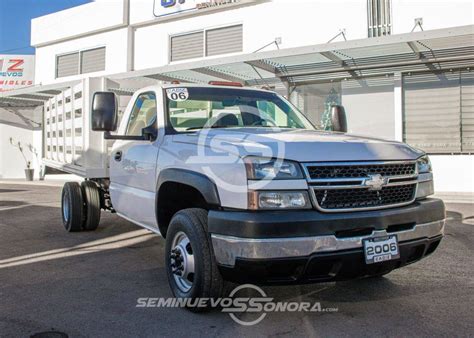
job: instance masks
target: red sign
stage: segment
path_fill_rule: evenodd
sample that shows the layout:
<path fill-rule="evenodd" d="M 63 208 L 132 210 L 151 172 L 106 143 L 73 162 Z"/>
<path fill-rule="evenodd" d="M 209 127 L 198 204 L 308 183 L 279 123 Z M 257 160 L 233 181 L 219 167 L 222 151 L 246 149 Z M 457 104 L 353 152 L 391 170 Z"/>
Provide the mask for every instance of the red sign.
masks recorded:
<path fill-rule="evenodd" d="M 10 90 L 17 89 L 23 87 L 34 85 L 34 55 L 0 55 L 0 92 Z"/>

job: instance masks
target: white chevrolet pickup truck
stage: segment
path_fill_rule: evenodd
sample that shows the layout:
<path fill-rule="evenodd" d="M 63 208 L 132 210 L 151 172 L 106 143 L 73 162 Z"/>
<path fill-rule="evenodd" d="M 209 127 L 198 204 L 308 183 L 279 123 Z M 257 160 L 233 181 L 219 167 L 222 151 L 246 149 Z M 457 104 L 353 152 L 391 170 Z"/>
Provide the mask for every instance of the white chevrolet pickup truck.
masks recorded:
<path fill-rule="evenodd" d="M 70 182 L 65 184 L 62 194 L 62 215 L 65 228 L 69 231 L 94 230 L 98 226 L 101 210 L 109 210 L 138 225 L 159 234 L 166 239 L 166 268 L 170 286 L 176 298 L 221 297 L 226 283 L 284 284 L 335 281 L 368 276 L 379 276 L 423 258 L 434 252 L 442 239 L 445 225 L 445 207 L 441 200 L 427 197 L 433 194 L 433 177 L 430 161 L 426 154 L 403 143 L 347 134 L 345 113 L 341 106 L 333 106 L 331 113 L 333 131 L 322 131 L 315 127 L 285 98 L 271 91 L 240 87 L 232 82 L 209 85 L 180 84 L 148 87 L 135 92 L 117 128 L 117 100 L 113 92 L 96 92 L 93 99 L 90 119 L 92 131 L 103 132 L 105 140 L 114 140 L 110 155 L 109 177 L 87 179 L 81 184 Z"/>

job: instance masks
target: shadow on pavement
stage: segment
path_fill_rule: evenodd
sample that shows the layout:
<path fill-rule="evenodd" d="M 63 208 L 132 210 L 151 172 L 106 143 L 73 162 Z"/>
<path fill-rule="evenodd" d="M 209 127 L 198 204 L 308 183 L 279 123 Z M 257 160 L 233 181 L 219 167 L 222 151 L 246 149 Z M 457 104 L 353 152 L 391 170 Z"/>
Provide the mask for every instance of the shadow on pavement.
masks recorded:
<path fill-rule="evenodd" d="M 13 207 L 18 206 L 27 205 L 27 203 L 20 201 L 1 200 L 0 200 L 0 207 Z"/>
<path fill-rule="evenodd" d="M 26 191 L 28 190 L 14 189 L 0 189 L 0 193 L 10 193 L 21 192 Z"/>

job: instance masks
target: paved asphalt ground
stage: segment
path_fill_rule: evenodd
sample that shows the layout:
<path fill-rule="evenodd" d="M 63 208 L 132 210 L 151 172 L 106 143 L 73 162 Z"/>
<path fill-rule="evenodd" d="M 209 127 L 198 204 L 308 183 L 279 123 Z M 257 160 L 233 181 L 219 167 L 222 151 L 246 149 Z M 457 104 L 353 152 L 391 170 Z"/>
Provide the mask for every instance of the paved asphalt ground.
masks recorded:
<path fill-rule="evenodd" d="M 71 337 L 98 336 L 102 337 L 143 336 L 371 336 L 474 336 L 474 266 L 473 262 L 474 204 L 448 204 L 448 224 L 445 238 L 436 252 L 425 260 L 396 271 L 383 278 L 303 286 L 263 288 L 267 295 L 279 300 L 320 302 L 322 307 L 339 308 L 335 313 L 271 313 L 258 325 L 247 327 L 235 323 L 228 315 L 217 310 L 206 314 L 194 314 L 181 309 L 159 308 L 136 308 L 138 297 L 171 297 L 164 269 L 164 242 L 159 236 L 152 235 L 115 215 L 104 213 L 98 231 L 68 234 L 63 228 L 60 219 L 60 187 L 4 184 L 0 186 L 0 336 L 28 337 L 39 332 L 54 330 L 66 333 Z"/>

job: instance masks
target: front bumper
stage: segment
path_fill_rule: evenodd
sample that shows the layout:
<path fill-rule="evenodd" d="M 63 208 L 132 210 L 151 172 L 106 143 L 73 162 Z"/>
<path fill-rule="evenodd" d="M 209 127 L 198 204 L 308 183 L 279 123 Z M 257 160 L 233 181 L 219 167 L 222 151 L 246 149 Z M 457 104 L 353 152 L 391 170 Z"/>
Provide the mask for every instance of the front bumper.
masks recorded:
<path fill-rule="evenodd" d="M 435 250 L 444 233 L 445 219 L 445 210 L 443 202 L 437 199 L 425 199 L 404 207 L 382 210 L 327 214 L 312 210 L 305 211 L 261 212 L 211 211 L 209 215 L 209 230 L 216 259 L 225 278 L 247 282 L 259 277 L 259 281 L 271 281 L 274 273 L 278 276 L 277 280 L 288 282 L 295 281 L 334 280 L 350 278 L 355 274 L 343 271 L 348 269 L 352 271 L 356 267 L 357 275 L 374 274 L 373 268 L 380 273 L 381 269 L 393 269 L 418 260 Z M 402 257 L 397 260 L 369 265 L 365 265 L 363 250 L 363 239 L 377 237 L 397 234 Z M 328 267 L 327 274 L 321 273 L 313 274 L 309 266 Z"/>
<path fill-rule="evenodd" d="M 305 257 L 293 257 L 266 259 L 248 259 L 238 258 L 234 267 L 220 266 L 220 270 L 224 279 L 240 283 L 248 283 L 274 285 L 285 285 L 349 280 L 362 277 L 383 275 L 393 270 L 418 261 L 434 252 L 442 239 L 442 234 L 436 237 L 420 239 L 399 243 L 400 259 L 365 265 L 364 253 L 362 248 L 333 252 L 315 253 Z"/>
<path fill-rule="evenodd" d="M 314 253 L 320 253 L 340 251 L 362 248 L 364 239 L 378 237 L 383 237 L 389 235 L 397 235 L 398 242 L 401 243 L 417 239 L 426 238 L 430 239 L 444 234 L 445 219 L 438 221 L 415 225 L 411 229 L 400 231 L 377 230 L 367 235 L 361 236 L 347 237 L 339 238 L 334 235 L 330 235 L 307 237 L 256 239 L 241 238 L 211 234 L 214 251 L 218 264 L 228 266 L 234 266 L 237 259 L 271 259 L 275 258 L 308 256 Z"/>

